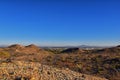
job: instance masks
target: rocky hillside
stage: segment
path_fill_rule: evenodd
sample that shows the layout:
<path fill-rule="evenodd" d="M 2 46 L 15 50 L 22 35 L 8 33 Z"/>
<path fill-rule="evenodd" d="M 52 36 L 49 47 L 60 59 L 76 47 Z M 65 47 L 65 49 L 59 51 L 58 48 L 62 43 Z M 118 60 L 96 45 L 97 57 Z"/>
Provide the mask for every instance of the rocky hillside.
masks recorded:
<path fill-rule="evenodd" d="M 58 67 L 66 67 L 74 71 L 78 71 L 77 72 L 86 74 L 93 75 L 101 77 L 104 77 L 110 80 L 119 80 L 120 78 L 120 46 L 118 46 L 116 47 L 106 48 L 102 49 L 86 50 L 82 50 L 78 48 L 71 48 L 61 51 L 61 53 L 56 54 L 52 56 L 53 55 L 48 56 L 45 60 L 46 61 L 41 61 L 44 62 L 44 64 L 53 66 Z"/>
<path fill-rule="evenodd" d="M 85 50 L 77 48 L 69 48 L 60 52 L 63 53 L 77 53 L 75 54 L 80 53 L 86 52 L 85 51 Z"/>
<path fill-rule="evenodd" d="M 0 80 L 106 80 L 105 78 L 101 78 L 87 75 L 78 73 L 70 70 L 68 69 L 60 69 L 54 68 L 50 66 L 42 65 L 40 63 L 34 62 L 17 61 L 16 61 L 12 62 L 7 62 L 9 63 L 4 62 L 0 62 Z"/>
<path fill-rule="evenodd" d="M 50 52 L 45 51 L 45 50 L 40 48 L 35 45 L 32 44 L 27 46 L 23 46 L 18 44 L 13 44 L 15 45 L 12 45 L 8 47 L 4 48 L 0 48 L 0 58 L 4 58 L 2 59 L 8 58 L 12 58 L 14 60 L 25 60 L 23 61 L 29 60 L 33 60 L 31 61 L 35 60 L 34 61 L 37 59 L 41 60 L 41 59 L 50 54 Z"/>
<path fill-rule="evenodd" d="M 8 76 L 9 71 L 7 66 L 10 65 L 10 66 L 13 65 L 18 67 L 20 66 L 23 67 L 18 63 L 21 63 L 23 66 L 24 67 L 24 64 L 28 65 L 32 65 L 33 63 L 35 66 L 33 68 L 38 64 L 43 65 L 47 65 L 47 67 L 51 67 L 55 71 L 54 69 L 59 68 L 58 70 L 66 71 L 66 69 L 73 73 L 76 73 L 82 76 L 82 74 L 84 74 L 91 75 L 89 79 L 88 80 L 94 76 L 101 77 L 111 80 L 119 80 L 120 78 L 120 46 L 108 48 L 102 49 L 86 50 L 77 48 L 61 49 L 46 49 L 40 48 L 35 45 L 22 46 L 18 44 L 17 44 L 4 48 L 0 48 L 0 58 L 1 66 L 6 66 L 4 67 L 3 68 L 7 68 L 4 70 L 1 69 L 0 71 L 6 72 L 5 74 L 6 77 L 6 73 Z M 10 78 L 8 80 L 11 78 L 16 80 L 22 80 L 15 77 L 21 78 L 21 76 L 24 77 L 24 73 L 20 74 L 21 75 L 17 74 L 17 72 L 20 72 L 17 69 L 14 69 L 13 72 L 15 71 L 16 72 L 13 78 L 9 75 Z M 63 73 L 69 77 L 66 79 L 65 80 L 74 79 L 73 76 L 72 79 L 68 76 L 72 76 L 72 75 L 72 74 Z M 26 69 L 25 74 L 29 74 L 27 73 L 34 74 L 34 73 L 30 73 L 30 72 L 27 70 Z M 19 69 L 20 71 L 23 70 L 25 68 L 20 68 Z M 76 80 L 82 80 L 81 78 L 79 79 L 75 79 Z M 87 80 L 87 77 L 84 75 L 86 79 L 84 80 Z M 32 76 L 28 75 L 30 78 L 31 80 L 31 77 Z M 1 73 L 1 76 L 4 75 L 4 74 Z M 54 75 L 56 76 L 57 75 L 53 74 Z M 45 75 L 48 76 L 50 76 L 49 75 Z M 37 72 L 36 74 L 38 75 Z M 65 79 L 60 79 L 63 80 Z M 35 72 L 34 70 L 33 72 Z M 47 73 L 49 74 L 49 72 Z M 61 73 L 60 75 L 62 75 Z M 26 78 L 25 80 L 27 80 Z M 37 80 L 36 78 L 35 80 Z M 52 78 L 51 80 L 53 80 Z M 58 79 L 54 79 L 56 80 Z M 96 78 L 95 80 L 97 80 Z"/>
<path fill-rule="evenodd" d="M 33 44 L 27 46 L 23 46 L 18 44 L 13 44 L 15 45 L 12 45 L 5 49 L 8 51 L 12 51 L 9 53 L 19 53 L 30 54 L 43 53 L 47 53 L 47 52 L 37 46 Z"/>

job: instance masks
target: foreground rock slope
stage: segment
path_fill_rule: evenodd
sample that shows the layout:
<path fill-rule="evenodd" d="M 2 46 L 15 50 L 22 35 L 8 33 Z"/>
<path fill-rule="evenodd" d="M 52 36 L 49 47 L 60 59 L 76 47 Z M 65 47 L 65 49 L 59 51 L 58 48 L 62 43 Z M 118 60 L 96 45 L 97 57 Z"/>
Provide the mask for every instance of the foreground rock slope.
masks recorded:
<path fill-rule="evenodd" d="M 10 63 L 2 62 L 0 64 L 0 80 L 105 80 L 107 79 L 91 76 L 87 75 L 78 73 L 70 70 L 68 69 L 60 69 L 54 68 L 50 66 L 42 65 L 40 63 L 34 62 L 17 61 L 16 61 L 12 62 L 8 62 Z"/>

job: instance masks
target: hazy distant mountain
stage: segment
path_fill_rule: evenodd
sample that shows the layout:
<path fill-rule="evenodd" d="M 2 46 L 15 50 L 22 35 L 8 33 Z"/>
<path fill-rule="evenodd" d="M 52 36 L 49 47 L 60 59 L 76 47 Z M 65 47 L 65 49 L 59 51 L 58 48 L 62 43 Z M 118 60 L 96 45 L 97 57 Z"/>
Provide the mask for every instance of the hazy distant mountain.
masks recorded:
<path fill-rule="evenodd" d="M 98 49 L 101 48 L 99 49 L 103 48 L 107 48 L 112 46 L 93 46 L 85 45 L 81 45 L 79 46 L 42 46 L 42 48 L 75 48 L 88 49 Z"/>
<path fill-rule="evenodd" d="M 110 46 L 93 46 L 85 45 L 81 45 L 77 47 L 80 48 L 103 48 L 112 47 Z"/>

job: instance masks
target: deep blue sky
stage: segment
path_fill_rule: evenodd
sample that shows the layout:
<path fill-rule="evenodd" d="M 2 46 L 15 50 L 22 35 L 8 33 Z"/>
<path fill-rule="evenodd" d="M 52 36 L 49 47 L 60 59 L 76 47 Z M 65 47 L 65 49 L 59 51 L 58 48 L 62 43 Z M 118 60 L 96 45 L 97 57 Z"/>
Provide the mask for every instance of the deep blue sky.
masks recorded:
<path fill-rule="evenodd" d="M 29 44 L 33 43 L 41 45 L 54 45 L 52 46 L 59 45 L 83 45 L 81 44 L 90 45 L 116 45 L 120 43 L 120 1 L 118 0 L 0 0 L 0 44 L 11 44 L 16 43 L 25 44 Z"/>

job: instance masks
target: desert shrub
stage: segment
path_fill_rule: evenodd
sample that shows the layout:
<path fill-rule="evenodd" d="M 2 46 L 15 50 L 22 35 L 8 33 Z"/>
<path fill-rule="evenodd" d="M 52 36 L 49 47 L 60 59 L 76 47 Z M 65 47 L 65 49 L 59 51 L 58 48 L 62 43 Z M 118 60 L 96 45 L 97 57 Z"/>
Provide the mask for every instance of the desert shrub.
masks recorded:
<path fill-rule="evenodd" d="M 0 53 L 0 57 L 10 57 L 10 53 L 6 51 L 1 51 Z"/>
<path fill-rule="evenodd" d="M 47 56 L 46 59 L 49 63 L 50 62 L 52 61 L 52 57 L 51 56 Z"/>

